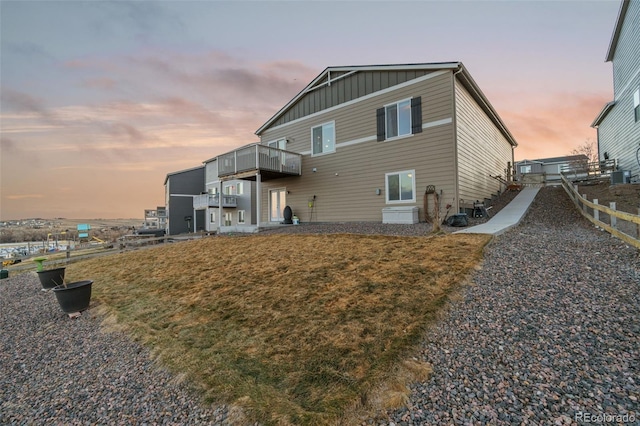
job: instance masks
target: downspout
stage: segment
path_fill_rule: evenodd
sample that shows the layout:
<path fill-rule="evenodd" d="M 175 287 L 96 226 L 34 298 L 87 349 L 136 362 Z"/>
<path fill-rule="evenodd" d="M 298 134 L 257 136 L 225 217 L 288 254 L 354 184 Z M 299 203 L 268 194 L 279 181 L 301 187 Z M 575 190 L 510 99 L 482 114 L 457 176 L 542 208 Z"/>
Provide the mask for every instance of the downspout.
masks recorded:
<path fill-rule="evenodd" d="M 458 153 L 458 137 L 457 114 L 456 91 L 456 76 L 464 70 L 461 65 L 459 69 L 452 74 L 452 102 L 453 106 L 452 111 L 452 117 L 454 133 L 454 142 L 453 146 L 454 160 L 454 181 L 455 199 L 454 204 L 456 213 L 460 212 L 459 182 Z M 444 205 L 443 200 L 441 200 L 441 205 Z"/>

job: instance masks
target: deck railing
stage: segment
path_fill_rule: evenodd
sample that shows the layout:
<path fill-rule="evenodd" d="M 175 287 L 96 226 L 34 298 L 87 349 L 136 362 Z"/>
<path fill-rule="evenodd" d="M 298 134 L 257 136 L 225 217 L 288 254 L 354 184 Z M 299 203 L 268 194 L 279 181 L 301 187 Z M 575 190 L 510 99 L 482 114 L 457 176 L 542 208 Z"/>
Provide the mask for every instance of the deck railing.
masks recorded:
<path fill-rule="evenodd" d="M 640 207 L 637 215 L 616 210 L 615 203 L 610 203 L 609 207 L 598 204 L 597 200 L 590 201 L 579 194 L 577 185 L 574 185 L 562 174 L 562 185 L 565 190 L 583 216 L 597 226 L 640 250 Z M 620 220 L 626 222 L 626 226 L 622 226 L 617 222 Z M 608 223 L 601 220 L 601 211 L 603 218 L 608 217 Z M 634 233 L 635 237 L 630 234 Z"/>
<path fill-rule="evenodd" d="M 205 209 L 208 207 L 220 207 L 220 194 L 201 194 L 193 197 L 193 208 L 197 210 L 201 209 Z M 237 207 L 237 196 L 233 195 L 222 195 L 223 208 L 230 207 Z"/>
<path fill-rule="evenodd" d="M 218 156 L 218 175 L 222 177 L 254 170 L 267 171 L 293 175 L 301 175 L 301 155 L 297 153 L 270 147 L 257 143 L 255 143 Z"/>

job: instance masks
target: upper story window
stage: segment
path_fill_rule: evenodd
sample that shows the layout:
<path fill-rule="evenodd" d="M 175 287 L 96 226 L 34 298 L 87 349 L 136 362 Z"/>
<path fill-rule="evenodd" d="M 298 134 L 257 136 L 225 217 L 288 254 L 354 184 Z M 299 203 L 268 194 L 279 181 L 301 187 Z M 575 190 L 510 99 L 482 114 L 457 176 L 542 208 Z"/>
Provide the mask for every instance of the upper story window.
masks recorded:
<path fill-rule="evenodd" d="M 312 128 L 312 155 L 316 155 L 335 152 L 335 122 L 329 122 Z"/>
<path fill-rule="evenodd" d="M 422 120 L 421 97 L 416 97 L 407 99 L 391 104 L 387 105 L 377 110 L 377 140 L 380 141 L 396 138 L 422 132 Z"/>
<path fill-rule="evenodd" d="M 409 170 L 407 171 L 388 173 L 385 175 L 386 181 L 386 203 L 404 203 L 415 202 L 415 170 Z"/>
<path fill-rule="evenodd" d="M 531 173 L 531 165 L 524 165 L 520 166 L 520 173 L 523 174 Z"/>
<path fill-rule="evenodd" d="M 640 88 L 639 88 L 635 91 L 634 96 L 634 114 L 635 122 L 639 122 L 640 120 Z"/>

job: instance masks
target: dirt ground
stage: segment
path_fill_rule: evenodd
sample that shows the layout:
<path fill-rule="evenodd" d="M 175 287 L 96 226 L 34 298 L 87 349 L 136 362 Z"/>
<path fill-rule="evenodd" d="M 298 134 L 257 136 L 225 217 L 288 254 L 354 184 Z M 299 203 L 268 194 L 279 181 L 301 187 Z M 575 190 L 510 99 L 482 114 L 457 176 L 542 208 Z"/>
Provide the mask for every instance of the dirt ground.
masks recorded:
<path fill-rule="evenodd" d="M 608 180 L 604 181 L 596 181 L 589 183 L 578 184 L 580 195 L 586 194 L 589 201 L 593 201 L 593 199 L 598 199 L 598 203 L 608 207 L 610 202 L 616 202 L 616 209 L 622 211 L 637 215 L 640 207 L 640 184 L 620 184 L 611 186 Z"/>

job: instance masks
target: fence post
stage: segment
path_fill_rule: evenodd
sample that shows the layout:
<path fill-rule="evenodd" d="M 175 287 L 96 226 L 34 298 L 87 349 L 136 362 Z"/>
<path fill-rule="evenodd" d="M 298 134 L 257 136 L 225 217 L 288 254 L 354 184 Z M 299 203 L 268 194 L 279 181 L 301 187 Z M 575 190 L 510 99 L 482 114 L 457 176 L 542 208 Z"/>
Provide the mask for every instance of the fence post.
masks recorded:
<path fill-rule="evenodd" d="M 612 228 L 616 228 L 617 224 L 617 217 L 613 215 L 610 215 L 610 224 Z M 616 202 L 610 202 L 609 204 L 611 209 L 615 211 L 616 209 Z"/>
<path fill-rule="evenodd" d="M 583 203 L 582 204 L 582 208 L 584 213 L 587 214 L 587 205 Z M 587 194 L 582 194 L 582 197 L 585 199 L 587 199 Z"/>
<path fill-rule="evenodd" d="M 593 215 L 594 219 L 598 221 L 599 221 L 599 210 L 598 210 L 594 208 Z M 598 199 L 593 199 L 593 203 L 597 205 L 598 205 Z"/>
<path fill-rule="evenodd" d="M 636 224 L 636 235 L 639 240 L 640 238 L 640 224 Z M 640 215 L 640 207 L 638 207 L 638 211 L 637 212 L 639 217 Z"/>

